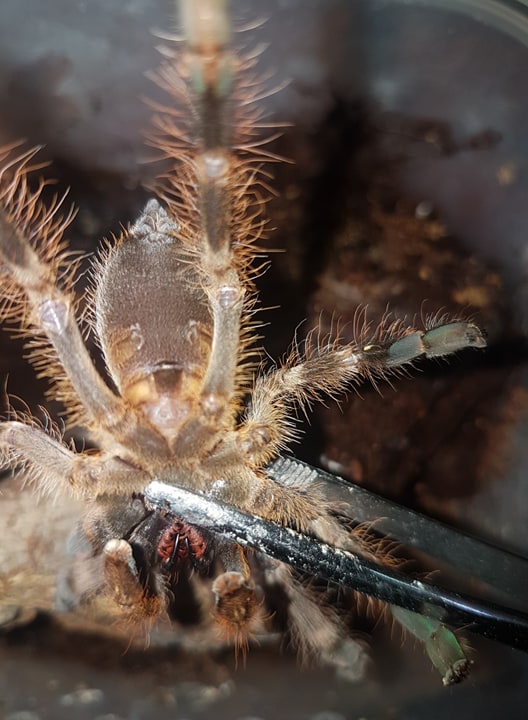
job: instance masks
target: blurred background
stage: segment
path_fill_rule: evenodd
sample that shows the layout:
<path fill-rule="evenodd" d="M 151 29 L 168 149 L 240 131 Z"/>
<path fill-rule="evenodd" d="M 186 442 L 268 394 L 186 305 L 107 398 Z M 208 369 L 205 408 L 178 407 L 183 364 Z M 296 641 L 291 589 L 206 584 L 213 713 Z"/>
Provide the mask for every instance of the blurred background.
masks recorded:
<path fill-rule="evenodd" d="M 526 334 L 527 261 L 525 223 L 528 192 L 527 140 L 528 6 L 525 2 L 442 0 L 255 0 L 232 3 L 234 19 L 236 45 L 264 48 L 257 65 L 272 92 L 262 100 L 272 119 L 286 124 L 272 148 L 295 162 L 272 167 L 278 196 L 270 203 L 270 247 L 288 251 L 272 255 L 272 267 L 260 281 L 263 307 L 281 306 L 265 316 L 264 345 L 274 359 L 283 355 L 300 321 L 302 330 L 320 321 L 329 329 L 333 315 L 351 322 L 358 305 L 368 304 L 371 320 L 381 318 L 388 304 L 397 317 L 428 315 L 439 309 L 473 316 L 489 333 L 490 351 L 465 354 L 447 364 L 421 365 L 416 377 L 382 388 L 382 396 L 365 387 L 341 406 L 318 411 L 297 454 L 345 477 L 522 554 L 528 554 Z M 7 475 L 0 482 L 0 719 L 33 720 L 52 718 L 299 718 L 315 720 L 418 718 L 524 717 L 528 661 L 525 655 L 473 637 L 475 667 L 468 681 L 444 690 L 420 648 L 366 619 L 355 630 L 370 646 L 371 661 L 357 684 L 346 684 L 329 670 L 301 667 L 277 638 L 265 638 L 251 651 L 245 668 L 235 666 L 233 652 L 198 627 L 159 628 L 146 649 L 142 638 L 128 641 L 118 627 L 103 626 L 85 614 L 56 612 L 56 586 L 68 565 L 67 539 L 84 509 L 66 497 L 38 498 Z M 146 75 L 159 65 L 160 34 L 176 32 L 172 2 L 99 0 L 4 0 L 0 5 L 0 143 L 22 138 L 30 145 L 42 144 L 58 189 L 68 188 L 79 212 L 70 234 L 72 248 L 91 254 L 103 238 L 134 220 L 150 193 L 145 189 L 157 172 L 143 141 L 151 113 L 144 99 L 163 100 L 163 94 Z M 24 399 L 37 415 L 44 391 L 23 359 L 21 346 L 4 333 L 1 338 L 0 370 L 9 392 Z"/>

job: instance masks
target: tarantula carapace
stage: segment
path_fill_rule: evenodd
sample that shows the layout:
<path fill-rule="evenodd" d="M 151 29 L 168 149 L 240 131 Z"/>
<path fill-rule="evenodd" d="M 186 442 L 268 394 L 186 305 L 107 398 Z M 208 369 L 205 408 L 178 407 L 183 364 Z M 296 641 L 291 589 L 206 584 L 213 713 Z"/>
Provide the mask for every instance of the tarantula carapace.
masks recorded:
<path fill-rule="evenodd" d="M 185 42 L 168 56 L 156 80 L 173 98 L 175 107 L 158 107 L 150 140 L 169 165 L 140 217 L 120 238 L 104 247 L 95 266 L 86 322 L 98 340 L 109 376 L 108 382 L 98 373 L 84 344 L 73 286 L 76 265 L 62 240 L 72 213 L 63 214 L 61 198 L 46 206 L 43 197 L 45 181 L 33 186 L 34 152 L 12 146 L 2 151 L 0 231 L 2 318 L 14 324 L 26 339 L 35 370 L 51 380 L 51 395 L 64 403 L 70 424 L 85 427 L 100 451 L 79 452 L 64 443 L 51 424 L 43 428 L 32 417 L 12 415 L 0 427 L 0 444 L 6 465 L 19 466 L 39 488 L 55 493 L 63 488 L 86 500 L 88 509 L 82 526 L 104 568 L 107 590 L 124 612 L 136 618 L 153 618 L 162 613 L 178 576 L 193 568 L 208 567 L 213 558 L 223 569 L 213 582 L 216 619 L 243 643 L 261 604 L 245 549 L 149 506 L 141 493 L 154 478 L 203 493 L 245 511 L 314 535 L 335 546 L 371 556 L 375 553 L 358 533 L 350 532 L 318 489 L 280 485 L 267 475 L 266 466 L 296 435 L 294 413 L 322 397 L 339 395 L 357 379 L 383 377 L 422 356 L 439 357 L 466 347 L 484 347 L 484 336 L 473 323 L 459 319 L 428 323 L 423 330 L 384 320 L 374 332 L 360 322 L 355 343 L 343 344 L 313 332 L 293 350 L 285 363 L 266 372 L 259 370 L 253 339 L 257 245 L 264 230 L 263 209 L 267 178 L 262 165 L 273 156 L 257 137 L 262 120 L 257 105 L 249 102 L 260 90 L 251 73 L 252 57 L 242 58 L 231 50 L 228 15 L 222 0 L 181 0 L 180 9 Z M 288 622 L 300 645 L 327 659 L 343 655 L 347 640 L 337 616 L 325 608 L 284 564 L 261 557 L 262 577 L 280 586 L 288 602 Z"/>

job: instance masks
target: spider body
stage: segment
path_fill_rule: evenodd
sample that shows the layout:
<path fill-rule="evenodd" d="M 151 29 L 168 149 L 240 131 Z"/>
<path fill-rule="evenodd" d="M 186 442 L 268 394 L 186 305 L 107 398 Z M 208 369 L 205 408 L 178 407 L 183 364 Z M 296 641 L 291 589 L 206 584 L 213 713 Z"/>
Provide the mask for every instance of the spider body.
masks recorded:
<path fill-rule="evenodd" d="M 90 507 L 82 524 L 95 554 L 103 558 L 105 587 L 120 608 L 134 619 L 153 619 L 164 613 L 168 595 L 167 572 L 201 560 L 211 551 L 220 570 L 213 584 L 216 619 L 243 647 L 261 603 L 244 548 L 216 537 L 214 541 L 182 519 L 161 516 L 136 497 L 154 478 L 204 493 L 239 509 L 312 534 L 337 547 L 375 556 L 360 533 L 355 537 L 316 488 L 279 484 L 266 474 L 266 464 L 296 436 L 294 413 L 326 395 L 338 395 L 358 379 L 383 377 L 422 356 L 437 357 L 468 347 L 484 347 L 484 336 L 475 324 L 456 318 L 419 329 L 385 319 L 374 331 L 360 321 L 354 342 L 344 344 L 309 334 L 303 346 L 295 345 L 286 363 L 260 374 L 251 363 L 252 341 L 251 319 L 257 301 L 254 286 L 256 246 L 263 231 L 263 202 L 259 181 L 267 154 L 254 139 L 260 121 L 246 81 L 247 64 L 231 50 L 225 5 L 219 0 L 183 0 L 181 4 L 186 43 L 181 53 L 173 53 L 160 72 L 159 83 L 189 108 L 183 117 L 169 107 L 158 110 L 152 142 L 171 165 L 138 220 L 102 252 L 94 270 L 89 325 L 101 348 L 109 381 L 98 373 L 84 344 L 76 313 L 72 265 L 62 237 L 72 216 L 61 217 L 61 199 L 46 207 L 42 199 L 43 182 L 34 190 L 28 181 L 34 152 L 4 149 L 0 174 L 0 283 L 4 298 L 1 316 L 27 338 L 36 372 L 51 378 L 51 396 L 63 400 L 70 423 L 84 426 L 100 449 L 95 453 L 78 452 L 64 444 L 59 434 L 15 413 L 0 426 L 0 448 L 6 465 L 24 467 L 28 478 L 53 494 L 66 487 Z M 336 613 L 325 609 L 285 565 L 264 557 L 258 558 L 268 582 L 280 585 L 286 598 L 292 635 L 301 647 L 334 664 L 346 664 L 350 642 Z"/>
<path fill-rule="evenodd" d="M 95 296 L 96 329 L 108 367 L 120 394 L 154 425 L 170 446 L 187 417 L 195 411 L 193 404 L 199 382 L 205 371 L 210 350 L 212 319 L 203 293 L 192 270 L 182 258 L 177 224 L 168 217 L 154 200 L 147 205 L 141 221 L 133 226 L 126 241 L 110 251 L 100 267 Z M 157 307 L 155 315 L 150 310 Z"/>

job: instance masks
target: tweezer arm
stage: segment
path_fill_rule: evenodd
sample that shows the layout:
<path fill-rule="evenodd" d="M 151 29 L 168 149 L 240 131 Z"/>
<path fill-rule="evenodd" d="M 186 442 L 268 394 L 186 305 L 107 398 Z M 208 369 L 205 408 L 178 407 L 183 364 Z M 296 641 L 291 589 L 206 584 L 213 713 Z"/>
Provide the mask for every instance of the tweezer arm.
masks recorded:
<path fill-rule="evenodd" d="M 177 516 L 184 516 L 187 521 L 209 529 L 241 545 L 250 547 L 288 564 L 300 571 L 323 577 L 342 586 L 346 586 L 388 602 L 456 627 L 464 626 L 473 631 L 516 648 L 528 651 L 528 616 L 518 612 L 476 600 L 470 597 L 449 592 L 368 561 L 349 552 L 337 549 L 308 536 L 257 517 L 248 515 L 209 498 L 180 488 L 155 481 L 146 488 L 145 497 L 153 506 L 168 509 Z"/>
<path fill-rule="evenodd" d="M 267 469 L 269 475 L 280 484 L 300 486 L 316 483 L 324 488 L 325 497 L 340 509 L 345 516 L 358 523 L 374 521 L 376 531 L 395 539 L 404 546 L 411 547 L 447 564 L 466 580 L 473 579 L 486 586 L 481 588 L 485 593 L 482 599 L 500 604 L 505 603 L 520 610 L 528 609 L 528 559 L 499 548 L 450 527 L 329 473 L 292 458 L 283 456 L 276 459 Z"/>

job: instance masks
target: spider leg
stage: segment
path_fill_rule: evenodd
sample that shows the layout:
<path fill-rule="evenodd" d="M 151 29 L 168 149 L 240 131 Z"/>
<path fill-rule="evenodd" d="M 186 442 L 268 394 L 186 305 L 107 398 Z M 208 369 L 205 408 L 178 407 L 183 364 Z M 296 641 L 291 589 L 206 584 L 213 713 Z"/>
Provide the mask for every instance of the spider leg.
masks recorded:
<path fill-rule="evenodd" d="M 363 338 L 356 342 L 340 346 L 337 342 L 314 342 L 314 332 L 307 339 L 303 356 L 296 349 L 284 365 L 257 379 L 250 406 L 238 431 L 239 448 L 257 466 L 270 461 L 280 450 L 286 447 L 285 441 L 296 438 L 296 430 L 291 418 L 291 411 L 296 406 L 302 408 L 314 401 L 320 401 L 324 395 L 333 396 L 343 392 L 353 382 L 366 378 L 374 382 L 402 369 L 420 357 L 435 358 L 451 354 L 467 347 L 483 348 L 486 343 L 483 334 L 472 322 L 456 321 L 421 330 L 406 326 L 400 322 L 393 323 L 387 328 L 381 323 L 374 338 L 368 341 Z"/>
<path fill-rule="evenodd" d="M 371 659 L 364 642 L 351 638 L 336 611 L 321 604 L 314 592 L 295 577 L 291 569 L 282 563 L 265 556 L 262 560 L 265 567 L 266 578 L 268 585 L 277 584 L 285 594 L 288 603 L 287 612 L 293 642 L 298 648 L 303 658 L 318 657 L 326 664 L 335 668 L 341 677 L 353 682 L 363 679 Z"/>
<path fill-rule="evenodd" d="M 155 511 L 146 506 L 140 494 L 125 505 L 110 494 L 99 500 L 84 517 L 80 529 L 82 538 L 90 543 L 94 558 L 99 560 L 100 572 L 108 595 L 130 621 L 153 620 L 165 610 L 169 601 L 167 584 L 159 567 L 157 548 L 158 539 L 167 522 L 163 513 Z"/>
<path fill-rule="evenodd" d="M 224 568 L 224 572 L 216 577 L 212 586 L 212 590 L 215 597 L 214 617 L 217 623 L 228 635 L 233 636 L 238 650 L 245 654 L 251 624 L 260 606 L 257 590 L 251 578 L 251 571 L 243 548 L 217 537 L 216 542 L 217 555 Z"/>
<path fill-rule="evenodd" d="M 151 572 L 148 577 L 142 577 L 140 567 L 134 555 L 133 545 L 123 539 L 113 538 L 106 543 L 103 550 L 104 564 L 104 574 L 107 586 L 115 603 L 126 613 L 130 620 L 156 619 L 166 607 L 167 598 L 161 579 L 157 573 Z"/>
<path fill-rule="evenodd" d="M 108 493 L 117 492 L 125 486 L 130 492 L 142 489 L 147 485 L 150 479 L 148 473 L 120 458 L 107 453 L 89 454 L 75 453 L 58 440 L 34 425 L 30 425 L 16 421 L 0 423 L 0 460 L 2 464 L 14 467 L 20 465 L 24 466 L 27 479 L 38 484 L 39 488 L 50 491 L 63 486 L 68 486 L 77 497 L 93 498 Z"/>
<path fill-rule="evenodd" d="M 228 422 L 232 422 L 234 414 L 230 405 L 235 389 L 241 316 L 245 293 L 233 260 L 231 220 L 234 200 L 230 184 L 233 180 L 231 141 L 228 133 L 231 80 L 233 69 L 233 58 L 227 46 L 229 34 L 224 11 L 216 11 L 216 21 L 205 27 L 198 17 L 199 11 L 194 8 L 195 3 L 183 2 L 181 12 L 187 43 L 184 61 L 188 72 L 193 81 L 191 88 L 191 103 L 196 114 L 196 150 L 193 162 L 193 186 L 198 198 L 192 205 L 198 210 L 199 222 L 195 243 L 200 269 L 200 279 L 209 302 L 213 318 L 213 332 L 210 358 L 200 393 L 201 417 L 190 420 L 183 428 L 173 449 L 177 455 L 193 455 L 211 441 L 211 428 L 223 423 L 226 415 Z M 215 52 L 212 58 L 210 43 L 215 40 Z"/>
<path fill-rule="evenodd" d="M 263 202 L 254 186 L 264 154 L 250 147 L 249 140 L 254 141 L 254 116 L 243 110 L 249 103 L 251 93 L 239 80 L 241 61 L 230 48 L 230 23 L 225 3 L 184 1 L 180 2 L 180 16 L 186 48 L 178 56 L 178 68 L 188 85 L 184 100 L 191 108 L 193 124 L 187 135 L 171 123 L 170 111 L 155 119 L 159 130 L 152 141 L 175 167 L 162 181 L 159 192 L 171 209 L 178 206 L 181 223 L 187 228 L 186 249 L 208 301 L 212 317 L 211 351 L 199 394 L 199 410 L 182 428 L 173 445 L 174 453 L 181 458 L 204 456 L 217 444 L 219 427 L 226 432 L 234 429 L 244 390 L 241 386 L 241 361 L 244 357 L 244 324 L 250 314 L 252 290 L 250 263 L 254 253 L 250 249 L 261 233 L 263 222 L 260 217 Z M 161 68 L 159 83 L 172 94 L 177 94 L 174 61 Z"/>

